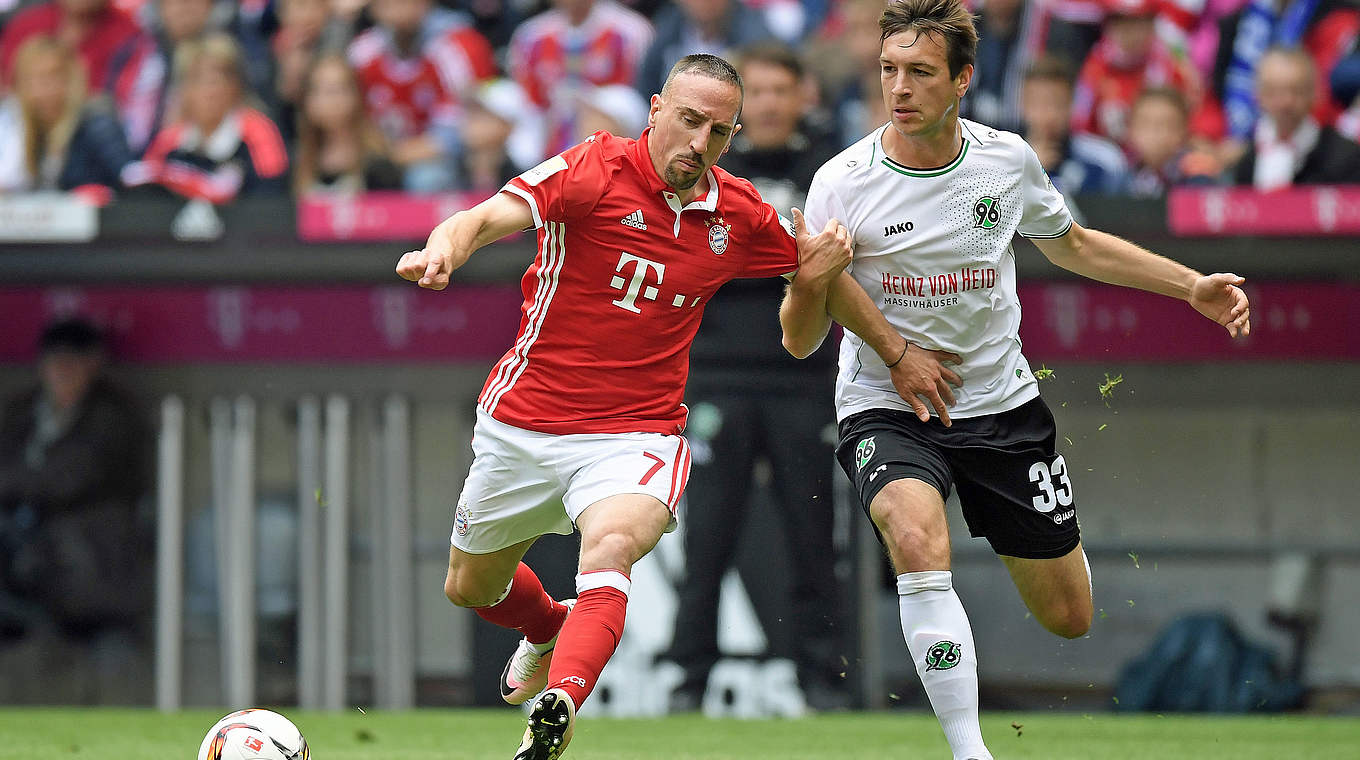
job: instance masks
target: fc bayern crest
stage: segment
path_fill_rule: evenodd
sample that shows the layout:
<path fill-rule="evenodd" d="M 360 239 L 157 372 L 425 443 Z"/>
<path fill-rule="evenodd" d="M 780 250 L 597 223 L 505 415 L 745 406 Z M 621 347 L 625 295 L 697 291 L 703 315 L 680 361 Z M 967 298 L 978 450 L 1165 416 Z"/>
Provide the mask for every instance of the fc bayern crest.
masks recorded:
<path fill-rule="evenodd" d="M 730 225 L 721 217 L 710 217 L 707 222 L 709 224 L 708 241 L 711 249 L 715 255 L 722 255 L 727 249 L 730 239 Z"/>
<path fill-rule="evenodd" d="M 470 529 L 470 520 L 465 503 L 459 503 L 455 515 L 455 530 L 459 536 L 467 536 Z"/>

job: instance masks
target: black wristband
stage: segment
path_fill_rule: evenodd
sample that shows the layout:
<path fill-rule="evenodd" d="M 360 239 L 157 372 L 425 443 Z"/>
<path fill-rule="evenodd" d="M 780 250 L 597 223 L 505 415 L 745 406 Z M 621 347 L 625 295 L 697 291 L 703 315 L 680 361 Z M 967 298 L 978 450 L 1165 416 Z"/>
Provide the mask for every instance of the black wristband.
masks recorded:
<path fill-rule="evenodd" d="M 911 343 L 905 342 L 903 350 L 899 357 L 891 363 L 885 364 L 885 367 L 890 368 L 894 367 L 901 362 L 905 355 Z"/>

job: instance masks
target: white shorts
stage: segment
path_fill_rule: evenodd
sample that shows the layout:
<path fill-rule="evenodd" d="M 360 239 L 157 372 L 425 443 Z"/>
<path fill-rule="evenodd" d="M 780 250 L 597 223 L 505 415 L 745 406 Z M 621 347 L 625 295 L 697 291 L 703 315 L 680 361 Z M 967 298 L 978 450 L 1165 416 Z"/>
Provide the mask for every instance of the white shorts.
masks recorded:
<path fill-rule="evenodd" d="M 547 533 L 572 534 L 577 517 L 590 505 L 607 497 L 623 494 L 645 494 L 660 500 L 672 513 L 666 532 L 676 529 L 676 507 L 687 482 L 690 468 L 690 448 L 683 436 L 654 433 L 582 434 L 555 435 L 525 430 L 500 422 L 478 407 L 472 443 L 474 459 L 457 503 L 451 545 L 471 554 L 489 553 Z"/>

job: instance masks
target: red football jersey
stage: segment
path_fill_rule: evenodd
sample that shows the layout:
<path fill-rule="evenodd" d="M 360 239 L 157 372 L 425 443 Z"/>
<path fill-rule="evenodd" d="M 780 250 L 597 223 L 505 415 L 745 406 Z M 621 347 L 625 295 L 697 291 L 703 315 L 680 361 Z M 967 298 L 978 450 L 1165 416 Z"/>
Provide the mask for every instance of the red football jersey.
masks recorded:
<path fill-rule="evenodd" d="M 544 156 L 564 150 L 576 140 L 577 97 L 589 86 L 633 83 L 640 63 L 653 39 L 652 27 L 645 17 L 611 0 L 602 0 L 593 4 L 585 22 L 574 28 L 561 10 L 550 9 L 526 21 L 516 29 L 509 46 L 510 73 L 525 91 L 534 106 L 543 111 L 547 124 L 548 142 Z"/>
<path fill-rule="evenodd" d="M 538 254 L 522 279 L 522 317 L 517 342 L 494 367 L 479 397 L 479 405 L 497 419 L 517 427 L 554 434 L 640 432 L 675 434 L 683 430 L 688 412 L 681 401 L 688 373 L 689 350 L 707 302 L 720 286 L 733 279 L 783 275 L 798 268 L 792 227 L 748 183 L 715 166 L 709 173 L 710 192 L 684 206 L 653 168 L 647 149 L 648 132 L 635 141 L 600 132 L 516 178 L 502 189 L 528 202 L 537 228 Z"/>
<path fill-rule="evenodd" d="M 458 129 L 457 104 L 471 94 L 480 83 L 494 76 L 496 71 L 492 50 L 484 38 L 471 27 L 459 26 L 433 34 L 422 44 L 420 56 L 407 58 L 400 55 L 388 31 L 376 26 L 359 35 L 350 45 L 348 56 L 357 73 L 368 110 L 388 140 L 399 140 L 424 134 L 433 126 Z"/>

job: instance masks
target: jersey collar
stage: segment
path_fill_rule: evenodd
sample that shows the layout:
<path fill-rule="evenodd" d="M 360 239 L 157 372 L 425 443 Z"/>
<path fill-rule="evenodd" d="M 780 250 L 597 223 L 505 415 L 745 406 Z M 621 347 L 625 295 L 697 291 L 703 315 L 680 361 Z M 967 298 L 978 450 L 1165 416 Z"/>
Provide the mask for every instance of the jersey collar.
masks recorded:
<path fill-rule="evenodd" d="M 880 162 L 883 166 L 905 176 L 921 178 L 937 177 L 948 173 L 961 165 L 969 150 L 970 134 L 961 121 L 961 145 L 958 153 L 950 162 L 942 166 L 925 169 L 907 166 L 894 160 L 887 155 L 886 147 Z M 875 136 L 874 144 L 875 152 L 880 145 L 890 125 L 885 125 Z"/>

